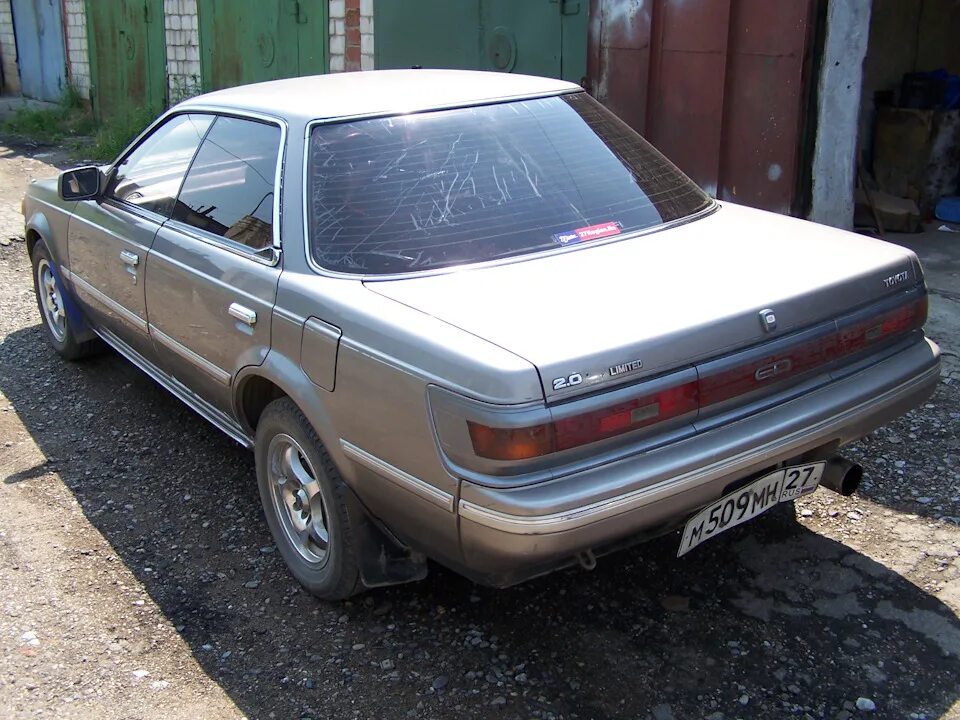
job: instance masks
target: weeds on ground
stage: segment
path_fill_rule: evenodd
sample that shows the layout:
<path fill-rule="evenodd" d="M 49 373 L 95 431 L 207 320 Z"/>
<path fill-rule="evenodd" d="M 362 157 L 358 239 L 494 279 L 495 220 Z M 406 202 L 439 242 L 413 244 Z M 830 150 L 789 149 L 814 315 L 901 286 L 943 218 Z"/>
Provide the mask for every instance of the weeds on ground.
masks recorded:
<path fill-rule="evenodd" d="M 16 110 L 13 115 L 0 123 L 0 132 L 22 137 L 38 143 L 64 145 L 71 153 L 100 162 L 110 162 L 155 118 L 155 113 L 145 109 L 138 109 L 98 124 L 76 90 L 70 86 L 65 92 L 56 108 L 39 110 L 24 108 Z"/>
<path fill-rule="evenodd" d="M 64 93 L 58 106 L 52 109 L 31 109 L 26 107 L 18 109 L 0 125 L 0 130 L 15 135 L 26 137 L 40 143 L 56 143 L 72 137 L 90 136 L 94 133 L 95 123 L 91 114 L 84 108 L 81 98 L 75 89 L 69 87 Z"/>

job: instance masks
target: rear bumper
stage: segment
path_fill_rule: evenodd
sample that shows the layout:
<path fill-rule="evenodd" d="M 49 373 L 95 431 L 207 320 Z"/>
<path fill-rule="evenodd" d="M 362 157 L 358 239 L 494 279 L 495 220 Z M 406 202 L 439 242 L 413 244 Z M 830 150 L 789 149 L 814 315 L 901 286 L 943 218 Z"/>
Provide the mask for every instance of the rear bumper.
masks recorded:
<path fill-rule="evenodd" d="M 743 419 L 651 451 L 551 481 L 520 488 L 490 488 L 464 481 L 458 503 L 462 552 L 471 577 L 498 586 L 512 584 L 572 562 L 577 552 L 615 545 L 631 537 L 658 534 L 721 495 L 728 484 L 770 466 L 814 450 L 853 441 L 920 404 L 933 392 L 939 379 L 939 347 L 925 339 L 885 360 L 795 399 Z"/>

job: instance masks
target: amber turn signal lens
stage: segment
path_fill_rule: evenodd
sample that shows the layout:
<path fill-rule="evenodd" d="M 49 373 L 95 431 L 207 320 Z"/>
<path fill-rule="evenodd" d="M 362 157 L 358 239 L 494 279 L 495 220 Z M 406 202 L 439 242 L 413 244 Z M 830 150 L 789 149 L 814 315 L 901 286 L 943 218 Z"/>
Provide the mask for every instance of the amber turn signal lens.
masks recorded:
<path fill-rule="evenodd" d="M 468 421 L 468 428 L 474 450 L 478 456 L 496 460 L 523 460 L 542 456 L 555 452 L 555 444 L 553 428 L 547 424 L 515 429 L 494 428 Z"/>

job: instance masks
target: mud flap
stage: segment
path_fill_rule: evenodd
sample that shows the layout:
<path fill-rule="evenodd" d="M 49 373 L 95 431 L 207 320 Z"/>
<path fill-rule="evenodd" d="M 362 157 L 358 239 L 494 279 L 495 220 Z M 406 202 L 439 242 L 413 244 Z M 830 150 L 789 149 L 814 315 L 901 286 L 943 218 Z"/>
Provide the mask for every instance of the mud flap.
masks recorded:
<path fill-rule="evenodd" d="M 385 527 L 369 515 L 355 497 L 351 508 L 352 524 L 355 530 L 361 579 L 365 587 L 371 588 L 420 581 L 428 575 L 428 568 L 426 556 L 407 547 Z"/>

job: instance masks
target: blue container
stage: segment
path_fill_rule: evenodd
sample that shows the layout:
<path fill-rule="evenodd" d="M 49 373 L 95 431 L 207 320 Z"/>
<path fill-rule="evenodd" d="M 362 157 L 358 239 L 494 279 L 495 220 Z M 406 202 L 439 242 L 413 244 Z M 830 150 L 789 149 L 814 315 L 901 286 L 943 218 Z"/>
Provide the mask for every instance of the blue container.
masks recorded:
<path fill-rule="evenodd" d="M 935 214 L 938 219 L 943 221 L 955 223 L 960 223 L 960 195 L 953 197 L 945 197 L 940 199 L 936 205 Z"/>

